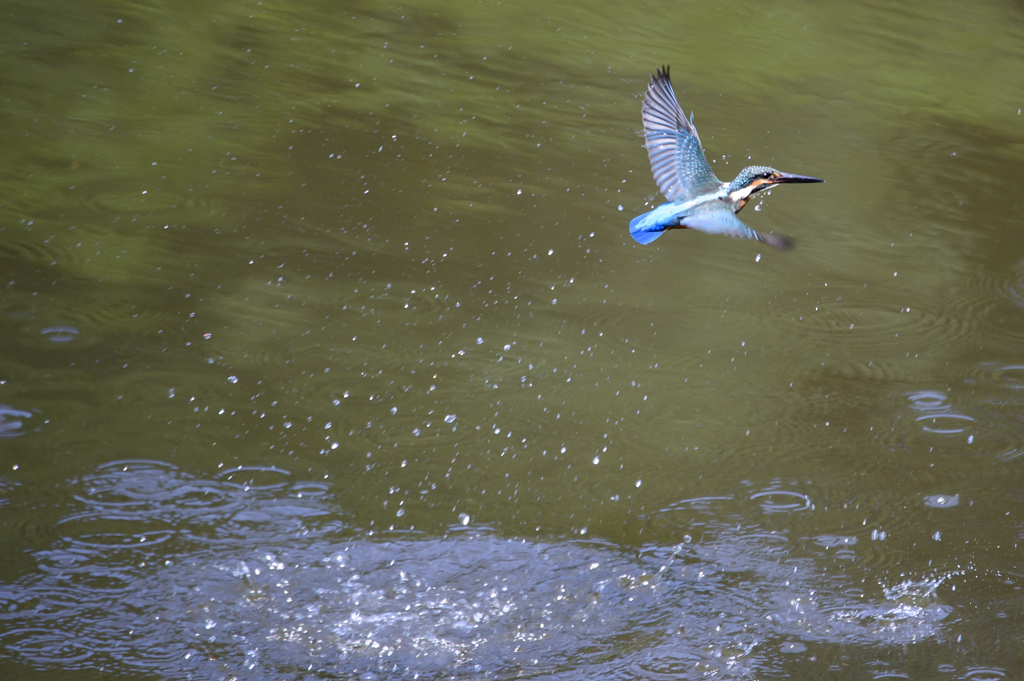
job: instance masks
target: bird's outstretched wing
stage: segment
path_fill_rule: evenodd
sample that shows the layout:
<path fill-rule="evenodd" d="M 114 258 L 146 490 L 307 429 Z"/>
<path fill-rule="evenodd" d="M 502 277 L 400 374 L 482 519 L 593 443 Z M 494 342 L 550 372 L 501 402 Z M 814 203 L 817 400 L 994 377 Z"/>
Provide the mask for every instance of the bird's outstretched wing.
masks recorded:
<path fill-rule="evenodd" d="M 724 204 L 695 213 L 680 219 L 681 226 L 710 234 L 729 236 L 736 238 L 752 239 L 760 241 L 781 250 L 788 250 L 794 244 L 790 238 L 774 234 L 755 231 L 739 220 L 729 207 Z"/>
<path fill-rule="evenodd" d="M 697 132 L 691 121 L 687 119 L 675 97 L 667 66 L 661 68 L 652 77 L 642 105 L 642 115 L 647 149 L 655 180 L 662 194 L 670 201 L 685 201 L 705 193 L 716 191 L 720 186 L 704 155 Z"/>

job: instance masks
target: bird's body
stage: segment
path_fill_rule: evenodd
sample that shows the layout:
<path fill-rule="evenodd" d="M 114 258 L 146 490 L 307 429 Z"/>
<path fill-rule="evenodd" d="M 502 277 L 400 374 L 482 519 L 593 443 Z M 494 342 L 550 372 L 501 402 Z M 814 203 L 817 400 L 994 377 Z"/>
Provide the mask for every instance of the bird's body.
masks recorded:
<path fill-rule="evenodd" d="M 760 166 L 747 167 L 730 183 L 721 182 L 714 174 L 707 161 L 691 116 L 688 121 L 677 102 L 666 66 L 652 76 L 642 107 L 646 144 L 655 180 L 663 195 L 670 201 L 630 221 L 630 233 L 640 244 L 649 244 L 670 228 L 689 228 L 708 233 L 760 240 L 778 248 L 786 248 L 792 243 L 788 238 L 754 231 L 735 216 L 756 192 L 782 183 L 809 182 L 824 182 L 819 179 L 780 172 L 772 168 Z"/>

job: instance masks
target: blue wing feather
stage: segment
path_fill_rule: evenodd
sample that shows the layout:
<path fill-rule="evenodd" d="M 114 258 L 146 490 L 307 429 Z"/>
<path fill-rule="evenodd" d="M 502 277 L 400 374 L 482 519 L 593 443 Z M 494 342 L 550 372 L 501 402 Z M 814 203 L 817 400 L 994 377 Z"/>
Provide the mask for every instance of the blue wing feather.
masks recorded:
<path fill-rule="evenodd" d="M 721 184 L 711 169 L 704 155 L 698 135 L 691 119 L 687 119 L 680 107 L 670 81 L 667 66 L 652 76 L 642 107 L 642 114 L 646 143 L 654 177 L 662 194 L 670 201 L 676 202 L 689 200 L 697 196 L 717 190 Z"/>
<path fill-rule="evenodd" d="M 710 234 L 730 236 L 740 238 L 756 239 L 757 232 L 746 225 L 727 207 L 723 205 L 721 208 L 717 207 L 692 214 L 680 219 L 681 224 L 688 228 Z"/>
<path fill-rule="evenodd" d="M 757 240 L 784 251 L 792 246 L 792 241 L 785 237 L 769 233 L 762 233 L 752 229 L 744 223 L 725 205 L 716 205 L 711 207 L 680 218 L 681 226 L 710 234 Z"/>

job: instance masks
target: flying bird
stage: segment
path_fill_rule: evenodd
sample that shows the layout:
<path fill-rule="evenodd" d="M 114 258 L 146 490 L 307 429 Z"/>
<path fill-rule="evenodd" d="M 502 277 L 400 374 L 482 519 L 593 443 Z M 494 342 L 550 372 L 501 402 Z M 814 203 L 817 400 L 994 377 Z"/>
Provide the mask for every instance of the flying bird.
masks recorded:
<path fill-rule="evenodd" d="M 722 182 L 715 176 L 705 156 L 691 115 L 689 121 L 680 107 L 669 77 L 669 70 L 666 65 L 653 74 L 642 105 L 642 117 L 648 154 L 655 180 L 661 192 L 669 202 L 633 219 L 629 226 L 632 237 L 641 244 L 649 244 L 667 230 L 687 228 L 711 234 L 758 240 L 780 249 L 791 248 L 792 240 L 787 237 L 755 231 L 735 217 L 755 193 L 783 183 L 817 183 L 825 180 L 786 173 L 764 166 L 745 167 L 731 183 Z"/>

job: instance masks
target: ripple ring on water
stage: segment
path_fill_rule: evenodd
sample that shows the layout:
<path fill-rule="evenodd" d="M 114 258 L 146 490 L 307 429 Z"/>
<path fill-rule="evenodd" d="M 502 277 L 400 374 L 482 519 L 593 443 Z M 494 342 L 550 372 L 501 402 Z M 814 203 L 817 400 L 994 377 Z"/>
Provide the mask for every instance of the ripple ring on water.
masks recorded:
<path fill-rule="evenodd" d="M 942 434 L 955 434 L 963 432 L 964 427 L 953 427 L 952 424 L 942 428 L 939 424 L 944 420 L 962 421 L 973 422 L 973 418 L 965 415 L 955 414 L 931 414 L 917 417 L 916 422 L 931 421 L 932 425 L 925 425 L 921 428 L 926 432 Z"/>
<path fill-rule="evenodd" d="M 34 415 L 30 412 L 18 410 L 6 405 L 0 404 L 0 438 L 11 438 L 20 436 L 26 434 L 22 428 L 25 419 L 31 418 Z"/>
<path fill-rule="evenodd" d="M 925 505 L 934 508 L 948 508 L 956 506 L 959 504 L 959 494 L 940 494 L 936 495 L 929 495 L 924 497 L 924 501 Z"/>
<path fill-rule="evenodd" d="M 908 393 L 906 396 L 911 404 L 911 408 L 920 411 L 930 411 L 943 410 L 949 408 L 946 403 L 947 395 L 936 391 L 919 391 Z"/>
<path fill-rule="evenodd" d="M 57 343 L 68 343 L 78 338 L 79 332 L 77 328 L 70 326 L 53 326 L 41 329 L 40 334 L 44 335 L 49 341 Z"/>
<path fill-rule="evenodd" d="M 996 370 L 993 375 L 997 380 L 1001 380 L 1001 386 L 1012 389 L 1024 389 L 1024 365 L 1008 365 Z"/>
<path fill-rule="evenodd" d="M 234 468 L 220 472 L 216 477 L 228 483 L 241 486 L 247 489 L 263 489 L 263 490 L 280 488 L 285 484 L 284 480 L 274 480 L 274 476 L 291 477 L 290 471 L 272 466 L 239 466 Z M 258 478 L 260 482 L 256 483 Z"/>
<path fill-rule="evenodd" d="M 783 490 L 772 490 L 751 494 L 750 500 L 761 499 L 766 499 L 761 502 L 763 512 L 769 513 L 794 512 L 798 512 L 808 510 L 812 510 L 814 506 L 809 497 L 803 494 L 795 492 Z M 777 500 L 778 497 L 787 497 L 796 501 L 792 501 L 784 502 Z"/>
<path fill-rule="evenodd" d="M 970 669 L 963 678 L 968 681 L 997 681 L 1005 677 L 1005 671 L 995 668 L 980 668 L 976 667 Z"/>

